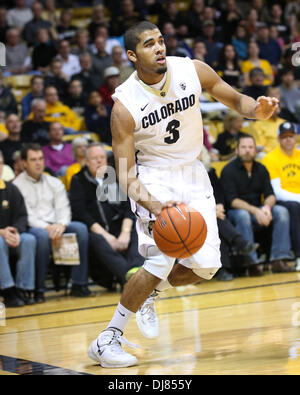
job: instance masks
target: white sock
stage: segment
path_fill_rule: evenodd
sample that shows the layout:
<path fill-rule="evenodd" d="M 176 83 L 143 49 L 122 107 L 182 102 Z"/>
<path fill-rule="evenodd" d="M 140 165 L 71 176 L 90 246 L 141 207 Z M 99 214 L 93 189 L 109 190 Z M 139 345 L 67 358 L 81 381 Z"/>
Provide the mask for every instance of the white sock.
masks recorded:
<path fill-rule="evenodd" d="M 172 285 L 167 281 L 169 280 L 162 280 L 155 289 L 158 291 L 164 291 L 170 288 L 172 288 Z"/>
<path fill-rule="evenodd" d="M 123 333 L 124 329 L 128 322 L 131 316 L 135 313 L 128 310 L 120 303 L 119 303 L 117 308 L 112 319 L 108 325 L 107 328 L 112 327 L 118 329 Z"/>

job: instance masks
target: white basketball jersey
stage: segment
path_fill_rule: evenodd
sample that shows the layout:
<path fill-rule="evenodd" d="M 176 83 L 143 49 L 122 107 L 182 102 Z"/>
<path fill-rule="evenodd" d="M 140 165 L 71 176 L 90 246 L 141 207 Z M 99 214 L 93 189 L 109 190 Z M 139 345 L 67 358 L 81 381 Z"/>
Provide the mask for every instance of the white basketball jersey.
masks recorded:
<path fill-rule="evenodd" d="M 199 101 L 201 86 L 194 64 L 190 58 L 172 57 L 167 57 L 167 79 L 161 90 L 154 89 L 140 80 L 135 72 L 122 84 L 115 91 L 113 98 L 121 101 L 131 114 L 135 122 L 134 139 L 137 164 L 153 167 L 171 167 L 184 165 L 193 162 L 200 153 L 203 142 L 203 127 Z"/>

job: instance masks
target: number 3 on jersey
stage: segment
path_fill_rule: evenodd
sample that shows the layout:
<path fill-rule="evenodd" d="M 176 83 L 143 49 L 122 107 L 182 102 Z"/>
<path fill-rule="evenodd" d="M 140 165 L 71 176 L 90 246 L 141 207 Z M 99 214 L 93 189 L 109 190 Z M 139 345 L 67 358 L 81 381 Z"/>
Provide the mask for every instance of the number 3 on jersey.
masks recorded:
<path fill-rule="evenodd" d="M 180 123 L 178 120 L 174 119 L 168 123 L 166 130 L 167 131 L 171 134 L 170 135 L 164 138 L 164 142 L 168 144 L 173 144 L 177 142 L 180 136 L 178 128 L 180 127 Z"/>

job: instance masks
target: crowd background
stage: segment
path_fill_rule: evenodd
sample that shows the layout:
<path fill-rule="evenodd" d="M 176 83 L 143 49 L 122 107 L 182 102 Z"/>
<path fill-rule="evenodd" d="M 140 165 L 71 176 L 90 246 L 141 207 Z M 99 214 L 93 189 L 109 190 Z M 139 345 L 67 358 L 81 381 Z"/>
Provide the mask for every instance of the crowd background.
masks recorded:
<path fill-rule="evenodd" d="M 186 0 L 177 1 L 149 0 L 65 1 L 2 0 L 0 7 L 0 42 L 5 44 L 5 66 L 0 67 L 0 145 L 3 161 L 0 177 L 3 182 L 13 181 L 27 169 L 21 154 L 24 144 L 40 144 L 44 160 L 44 168 L 48 175 L 62 181 L 72 203 L 72 177 L 86 168 L 88 159 L 86 155 L 87 148 L 91 143 L 101 142 L 110 160 L 111 152 L 110 114 L 113 103 L 111 96 L 117 86 L 127 79 L 134 70 L 133 66 L 127 59 L 123 45 L 123 34 L 132 24 L 146 19 L 158 25 L 165 39 L 168 56 L 188 57 L 206 62 L 230 85 L 255 99 L 263 94 L 280 98 L 279 108 L 269 120 L 263 121 L 248 120 L 217 102 L 204 91 L 201 97 L 201 106 L 204 124 L 204 149 L 201 159 L 209 171 L 215 171 L 217 179 L 229 162 L 238 159 L 237 147 L 242 136 L 251 135 L 256 146 L 255 160 L 263 163 L 265 156 L 279 148 L 278 162 L 286 160 L 280 153 L 289 151 L 290 162 L 283 162 L 292 169 L 288 176 L 292 183 L 281 184 L 290 194 L 285 200 L 296 201 L 295 216 L 299 219 L 300 203 L 300 159 L 298 147 L 300 139 L 300 58 L 297 51 L 300 46 L 300 1 L 272 1 L 254 0 L 250 1 Z M 253 254 L 258 245 L 253 239 L 237 247 L 231 241 L 227 242 L 231 262 L 219 275 L 219 280 L 229 280 L 242 273 L 244 269 L 234 270 L 235 256 Z M 287 122 L 293 126 L 286 128 L 294 137 L 292 150 L 285 151 L 279 139 L 279 126 Z M 292 253 L 300 270 L 299 253 L 299 240 L 294 237 L 295 229 L 300 233 L 299 226 L 291 223 Z M 219 218 L 223 217 L 231 204 L 226 197 Z M 266 251 L 259 248 L 257 262 L 265 262 Z M 282 177 L 272 169 L 273 179 Z M 252 270 L 252 275 L 258 275 L 258 271 Z"/>

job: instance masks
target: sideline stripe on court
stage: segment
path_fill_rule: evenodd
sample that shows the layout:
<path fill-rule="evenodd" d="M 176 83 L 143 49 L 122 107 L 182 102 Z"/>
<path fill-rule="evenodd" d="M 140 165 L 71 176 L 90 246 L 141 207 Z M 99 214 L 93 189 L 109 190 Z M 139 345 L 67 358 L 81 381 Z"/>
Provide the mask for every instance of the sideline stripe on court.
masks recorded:
<path fill-rule="evenodd" d="M 31 361 L 2 355 L 0 355 L 0 365 L 2 371 L 6 371 L 10 373 L 15 373 L 21 375 L 89 375 L 91 374 L 79 372 L 59 367 L 41 363 Z"/>
<path fill-rule="evenodd" d="M 290 284 L 299 283 L 300 280 L 293 280 L 293 281 L 265 284 L 243 287 L 226 289 L 202 292 L 183 295 L 176 295 L 163 298 L 162 296 L 160 299 L 161 301 L 166 300 L 175 299 L 185 297 L 190 297 L 206 295 L 210 295 L 220 293 L 225 293 L 229 292 L 245 290 L 274 286 L 286 285 Z M 14 319 L 27 318 L 37 317 L 41 316 L 73 312 L 87 310 L 97 309 L 117 306 L 117 303 L 95 306 L 78 308 L 66 310 L 58 310 L 50 312 L 39 313 L 19 316 L 6 317 L 6 321 Z"/>

